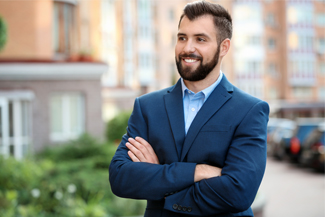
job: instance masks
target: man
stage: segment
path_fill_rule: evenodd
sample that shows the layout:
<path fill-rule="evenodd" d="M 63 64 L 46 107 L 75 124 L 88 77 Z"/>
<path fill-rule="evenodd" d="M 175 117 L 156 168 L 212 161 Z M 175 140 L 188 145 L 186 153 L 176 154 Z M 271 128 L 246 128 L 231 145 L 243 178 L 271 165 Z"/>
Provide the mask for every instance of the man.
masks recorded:
<path fill-rule="evenodd" d="M 117 196 L 136 199 L 147 199 L 146 217 L 215 216 L 254 216 L 250 207 L 255 197 L 264 173 L 266 162 L 266 129 L 269 111 L 269 107 L 266 103 L 247 94 L 230 84 L 220 69 L 222 59 L 227 53 L 230 47 L 230 41 L 232 34 L 232 20 L 227 11 L 219 5 L 202 1 L 186 4 L 183 14 L 180 18 L 175 53 L 176 64 L 181 77 L 177 84 L 169 88 L 144 95 L 135 100 L 134 109 L 128 123 L 127 134 L 125 134 L 110 164 L 109 177 L 112 190 Z"/>

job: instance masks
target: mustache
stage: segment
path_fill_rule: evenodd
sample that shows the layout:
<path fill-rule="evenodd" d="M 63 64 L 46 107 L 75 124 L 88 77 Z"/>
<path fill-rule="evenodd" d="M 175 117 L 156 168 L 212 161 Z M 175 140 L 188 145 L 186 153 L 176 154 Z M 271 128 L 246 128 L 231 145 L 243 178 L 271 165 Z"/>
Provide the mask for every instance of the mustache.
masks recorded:
<path fill-rule="evenodd" d="M 183 54 L 181 55 L 180 53 L 179 58 L 179 59 L 184 58 L 190 58 L 202 60 L 202 57 L 194 54 Z"/>

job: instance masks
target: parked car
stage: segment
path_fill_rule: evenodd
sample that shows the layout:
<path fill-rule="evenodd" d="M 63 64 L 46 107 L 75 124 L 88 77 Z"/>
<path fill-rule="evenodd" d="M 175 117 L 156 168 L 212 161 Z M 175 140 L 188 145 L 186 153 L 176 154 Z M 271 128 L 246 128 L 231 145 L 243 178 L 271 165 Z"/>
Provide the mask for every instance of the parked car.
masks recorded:
<path fill-rule="evenodd" d="M 306 166 L 316 169 L 318 171 L 324 172 L 325 158 L 325 122 L 319 124 L 318 127 L 313 130 L 306 139 L 302 147 L 302 153 L 300 159 L 300 163 L 301 163 Z"/>
<path fill-rule="evenodd" d="M 269 141 L 272 134 L 276 128 L 278 124 L 278 120 L 275 118 L 269 118 L 268 124 L 267 127 L 267 144 L 269 144 Z"/>
<path fill-rule="evenodd" d="M 324 119 L 322 118 L 300 118 L 296 120 L 297 126 L 289 143 L 285 143 L 284 142 L 286 154 L 287 152 L 289 157 L 293 162 L 298 162 L 302 152 L 302 147 L 305 141 L 305 140 L 312 131 L 319 126 L 320 123 L 324 121 Z"/>
<path fill-rule="evenodd" d="M 281 160 L 285 157 L 286 153 L 285 152 L 285 148 L 283 148 L 287 146 L 283 144 L 287 142 L 287 140 L 291 138 L 296 127 L 296 123 L 294 121 L 287 119 L 283 119 L 278 125 L 271 135 L 269 135 L 268 146 L 268 154 L 275 157 L 276 159 Z"/>
<path fill-rule="evenodd" d="M 275 133 L 278 133 L 277 130 L 284 122 L 290 121 L 291 120 L 280 118 L 270 118 L 267 127 L 267 138 L 268 152 L 268 154 L 271 149 L 271 147 L 274 137 Z"/>

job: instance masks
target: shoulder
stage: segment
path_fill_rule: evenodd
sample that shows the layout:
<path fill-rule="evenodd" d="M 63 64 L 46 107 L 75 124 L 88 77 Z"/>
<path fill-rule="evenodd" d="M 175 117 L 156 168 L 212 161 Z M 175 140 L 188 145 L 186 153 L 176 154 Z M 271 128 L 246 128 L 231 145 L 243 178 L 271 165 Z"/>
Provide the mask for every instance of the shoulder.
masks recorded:
<path fill-rule="evenodd" d="M 251 95 L 240 89 L 234 85 L 230 82 L 228 80 L 225 75 L 224 75 L 222 80 L 220 84 L 226 91 L 232 95 L 232 101 L 233 101 L 238 104 L 243 104 L 250 105 L 258 103 L 262 103 L 263 105 L 263 102 L 267 104 L 267 103 L 262 100 Z"/>
<path fill-rule="evenodd" d="M 233 100 L 235 100 L 238 105 L 242 108 L 246 107 L 249 110 L 253 108 L 253 107 L 256 108 L 256 107 L 261 109 L 268 113 L 269 111 L 269 106 L 267 102 L 263 100 L 253 96 L 234 86 L 233 96 Z"/>

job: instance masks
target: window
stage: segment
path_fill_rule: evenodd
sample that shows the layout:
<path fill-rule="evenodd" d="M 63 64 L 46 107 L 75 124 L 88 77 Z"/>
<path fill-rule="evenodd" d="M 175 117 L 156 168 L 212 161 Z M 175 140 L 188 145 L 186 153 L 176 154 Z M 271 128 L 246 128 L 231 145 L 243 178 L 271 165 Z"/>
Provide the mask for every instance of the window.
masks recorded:
<path fill-rule="evenodd" d="M 320 26 L 321 27 L 325 27 L 325 14 L 323 13 L 319 13 L 321 14 L 317 14 L 316 17 L 316 25 Z"/>
<path fill-rule="evenodd" d="M 318 91 L 318 97 L 320 100 L 324 100 L 325 98 L 325 87 L 320 87 Z"/>
<path fill-rule="evenodd" d="M 325 62 L 321 62 L 320 64 L 319 62 L 319 73 L 324 76 L 325 76 Z"/>
<path fill-rule="evenodd" d="M 169 18 L 170 21 L 174 21 L 175 17 L 174 9 L 172 8 L 170 8 L 168 12 Z"/>
<path fill-rule="evenodd" d="M 270 63 L 268 66 L 268 71 L 269 75 L 274 76 L 272 77 L 277 77 L 278 73 L 277 65 L 274 63 Z"/>
<path fill-rule="evenodd" d="M 310 1 L 308 4 L 295 4 L 288 7 L 287 8 L 287 20 L 289 25 L 311 25 L 313 22 L 313 16 L 314 12 L 313 9 L 313 5 Z"/>
<path fill-rule="evenodd" d="M 149 69 L 154 67 L 154 62 L 153 62 L 154 60 L 152 56 L 148 53 L 143 52 L 138 55 L 139 67 L 140 68 L 145 69 Z"/>
<path fill-rule="evenodd" d="M 50 121 L 51 119 L 50 126 L 50 136 L 52 141 L 65 141 L 76 138 L 84 132 L 84 99 L 82 95 L 78 93 L 54 93 L 50 98 Z"/>
<path fill-rule="evenodd" d="M 260 36 L 249 36 L 247 39 L 247 44 L 250 45 L 258 45 L 256 46 L 261 45 L 261 42 L 262 40 Z"/>
<path fill-rule="evenodd" d="M 269 97 L 272 99 L 277 99 L 278 97 L 278 89 L 276 87 L 272 87 L 270 88 Z"/>
<path fill-rule="evenodd" d="M 294 97 L 298 98 L 299 99 L 310 99 L 308 98 L 312 97 L 312 89 L 308 87 L 294 87 L 293 89 L 293 93 Z"/>
<path fill-rule="evenodd" d="M 61 2 L 54 2 L 53 21 L 53 48 L 57 55 L 69 55 L 75 47 L 73 43 L 77 40 L 75 40 L 76 35 L 76 31 L 74 15 L 74 5 L 69 3 Z"/>
<path fill-rule="evenodd" d="M 149 26 L 145 23 L 140 23 L 139 26 L 139 37 L 145 39 L 145 38 L 149 38 L 150 37 L 150 33 Z"/>
<path fill-rule="evenodd" d="M 268 41 L 268 46 L 269 50 L 275 50 L 276 46 L 276 40 L 273 38 L 269 38 Z"/>
<path fill-rule="evenodd" d="M 319 54 L 324 54 L 325 52 L 325 38 L 319 38 L 318 41 L 317 46 L 317 50 Z"/>
<path fill-rule="evenodd" d="M 273 13 L 269 13 L 269 15 L 268 13 L 265 19 L 266 26 L 267 25 L 273 27 L 277 26 L 276 25 L 275 15 Z"/>
<path fill-rule="evenodd" d="M 7 156 L 12 155 L 17 159 L 21 159 L 28 154 L 28 150 L 31 143 L 31 107 L 29 99 L 23 99 L 24 97 L 19 96 L 20 93 L 10 93 L 3 97 L 0 96 L 0 154 Z M 15 95 L 16 98 L 13 98 L 8 95 Z"/>

